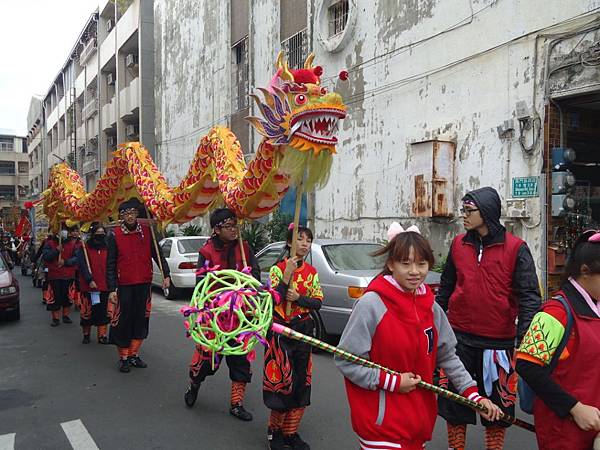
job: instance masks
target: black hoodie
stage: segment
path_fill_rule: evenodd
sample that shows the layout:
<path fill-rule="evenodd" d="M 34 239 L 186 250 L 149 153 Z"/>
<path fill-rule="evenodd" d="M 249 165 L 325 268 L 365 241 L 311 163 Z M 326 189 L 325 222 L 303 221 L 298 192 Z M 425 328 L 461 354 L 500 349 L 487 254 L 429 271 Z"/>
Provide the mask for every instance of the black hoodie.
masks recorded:
<path fill-rule="evenodd" d="M 460 332 L 456 332 L 458 341 L 474 347 L 489 349 L 510 349 L 519 344 L 535 314 L 541 305 L 541 298 L 535 264 L 528 246 L 524 242 L 518 252 L 512 279 L 512 287 L 518 298 L 519 306 L 517 336 L 517 342 L 493 339 Z M 500 222 L 501 210 L 501 200 L 496 190 L 490 187 L 484 187 L 468 193 L 463 197 L 462 201 L 471 201 L 477 206 L 490 233 L 482 237 L 474 230 L 468 231 L 462 239 L 466 242 L 472 243 L 480 254 L 484 254 L 486 246 L 504 242 L 507 231 Z M 457 269 L 450 252 L 449 252 L 440 283 L 440 287 L 436 296 L 436 301 L 446 312 L 450 297 L 454 290 L 457 278 Z"/>

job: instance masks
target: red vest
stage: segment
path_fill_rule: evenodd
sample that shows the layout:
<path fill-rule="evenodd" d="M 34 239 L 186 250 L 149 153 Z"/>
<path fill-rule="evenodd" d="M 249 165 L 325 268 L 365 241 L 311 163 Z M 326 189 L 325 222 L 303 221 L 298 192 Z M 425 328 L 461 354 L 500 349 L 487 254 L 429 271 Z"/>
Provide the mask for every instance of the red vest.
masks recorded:
<path fill-rule="evenodd" d="M 373 331 L 369 360 L 400 372 L 413 372 L 422 376 L 425 382 L 432 383 L 436 364 L 438 333 L 435 329 L 433 311 L 434 296 L 428 286 L 424 295 L 416 295 L 399 291 L 381 276 L 377 276 L 370 284 L 366 291 L 374 291 L 379 295 L 387 310 Z M 437 415 L 437 404 L 435 395 L 429 391 L 417 389 L 407 394 L 391 393 L 384 390 L 366 390 L 345 379 L 346 391 L 350 405 L 352 425 L 357 434 L 363 439 L 395 442 L 400 440 L 404 441 L 402 447 L 413 448 L 408 441 L 423 442 L 430 440 Z M 385 404 L 385 415 L 381 418 L 379 407 Z M 382 419 L 380 424 L 376 423 L 378 418 Z"/>
<path fill-rule="evenodd" d="M 52 280 L 56 280 L 60 279 L 65 280 L 70 280 L 75 278 L 77 266 L 66 266 L 58 267 L 58 257 L 51 261 L 46 261 L 46 266 L 48 269 L 48 279 Z M 76 249 L 81 245 L 79 240 L 69 239 L 63 242 L 63 249 L 60 256 L 63 262 L 73 257 Z M 47 239 L 46 244 L 53 249 L 58 249 L 59 243 L 52 239 Z"/>
<path fill-rule="evenodd" d="M 108 292 L 106 273 L 107 259 L 107 248 L 97 249 L 92 248 L 86 244 L 85 249 L 87 253 L 93 281 L 95 282 L 98 287 L 95 291 Z M 79 276 L 79 284 L 81 292 L 89 292 L 93 291 L 80 273 Z"/>
<path fill-rule="evenodd" d="M 236 245 L 235 254 L 235 267 L 230 267 L 228 261 L 229 246 L 233 244 L 226 244 L 224 248 L 220 249 L 216 248 L 212 239 L 209 239 L 200 249 L 199 251 L 209 263 L 211 267 L 219 264 L 220 269 L 233 269 L 241 271 L 244 267 L 243 261 L 239 249 L 239 245 Z M 250 249 L 248 244 L 245 240 L 243 244 L 247 263 L 249 261 Z"/>
<path fill-rule="evenodd" d="M 597 372 L 600 355 L 600 318 L 595 318 L 580 316 L 571 307 L 573 314 L 573 326 L 569 344 L 570 349 L 568 358 L 558 362 L 550 377 L 566 391 L 579 401 L 584 404 L 600 408 L 600 377 Z M 580 429 L 570 417 L 560 418 L 543 403 L 540 399 L 536 398 L 534 405 L 534 415 L 539 448 L 550 450 L 577 449 L 591 449 L 597 432 L 593 431 L 586 432 Z M 548 301 L 543 308 L 555 301 Z M 564 292 L 559 293 L 567 298 Z"/>
<path fill-rule="evenodd" d="M 117 276 L 119 285 L 133 285 L 138 284 L 151 283 L 153 271 L 152 264 L 152 251 L 151 249 L 152 241 L 150 229 L 146 225 L 141 225 L 141 232 L 124 233 L 120 226 L 115 227 L 114 231 L 117 250 Z"/>
<path fill-rule="evenodd" d="M 463 240 L 465 233 L 454 238 L 451 248 L 451 256 L 456 269 L 456 286 L 449 300 L 447 317 L 451 325 L 455 330 L 480 336 L 497 339 L 513 339 L 516 335 L 515 319 L 518 313 L 518 300 L 512 291 L 513 275 L 518 253 L 523 241 L 506 231 L 505 242 L 484 246 L 481 261 L 478 263 L 478 252 L 474 245 Z"/>

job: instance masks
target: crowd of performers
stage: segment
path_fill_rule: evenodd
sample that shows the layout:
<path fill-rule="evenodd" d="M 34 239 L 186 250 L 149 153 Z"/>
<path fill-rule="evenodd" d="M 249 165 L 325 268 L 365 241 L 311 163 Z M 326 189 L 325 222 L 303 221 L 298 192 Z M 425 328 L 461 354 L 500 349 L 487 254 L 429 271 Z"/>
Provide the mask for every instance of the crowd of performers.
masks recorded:
<path fill-rule="evenodd" d="M 535 264 L 527 244 L 500 225 L 501 201 L 497 191 L 488 187 L 469 192 L 463 197 L 461 211 L 466 232 L 453 238 L 436 295 L 424 281 L 435 260 L 430 244 L 414 225 L 405 230 L 395 222 L 388 231 L 388 243 L 375 256 L 382 257 L 382 269 L 356 303 L 340 341 L 340 348 L 400 373 L 393 375 L 336 357 L 335 363 L 344 378 L 353 427 L 362 450 L 422 449 L 431 440 L 437 414 L 446 419 L 449 450 L 465 450 L 467 424 L 477 424 L 475 411 L 417 387 L 420 381 L 436 383 L 485 407 L 481 414 L 486 450 L 503 450 L 507 425 L 499 420 L 502 413 L 514 416 L 516 402 L 528 396 L 532 401 L 538 446 L 544 450 L 591 450 L 600 431 L 600 378 L 594 372 L 600 358 L 600 230 L 582 233 L 573 249 L 560 291 L 542 302 Z M 77 229 L 70 229 L 64 237 L 49 236 L 41 253 L 48 269 L 44 298 L 54 326 L 70 322 L 70 305 L 79 297 L 83 343 L 90 343 L 91 326 L 97 326 L 99 343 L 117 345 L 121 373 L 148 366 L 139 356 L 140 346 L 148 334 L 151 299 L 152 259 L 162 266 L 166 287 L 169 283 L 168 266 L 152 241 L 151 229 L 137 221 L 141 206 L 131 201 L 120 206 L 120 222 L 110 234 L 102 224 L 94 224 L 85 243 L 80 242 Z M 302 417 L 311 401 L 312 357 L 309 345 L 269 331 L 263 366 L 263 403 L 270 411 L 267 427 L 267 446 L 270 450 L 311 449 L 298 433 Z M 313 231 L 303 226 L 289 229 L 285 251 L 270 271 L 271 286 L 281 297 L 273 312 L 273 321 L 310 336 L 313 332 L 311 313 L 321 307 L 323 296 L 316 269 L 305 261 L 313 240 Z M 210 214 L 211 237 L 199 251 L 198 266 L 240 270 L 248 265 L 254 278 L 260 279 L 260 269 L 251 247 L 239 238 L 238 220 L 233 212 L 223 207 Z M 245 422 L 254 418 L 244 405 L 245 392 L 252 379 L 250 360 L 244 356 L 214 357 L 196 346 L 189 369 L 189 383 L 183 399 L 188 407 L 193 407 L 208 376 L 215 375 L 223 358 L 228 367 L 231 383 L 230 414 Z"/>

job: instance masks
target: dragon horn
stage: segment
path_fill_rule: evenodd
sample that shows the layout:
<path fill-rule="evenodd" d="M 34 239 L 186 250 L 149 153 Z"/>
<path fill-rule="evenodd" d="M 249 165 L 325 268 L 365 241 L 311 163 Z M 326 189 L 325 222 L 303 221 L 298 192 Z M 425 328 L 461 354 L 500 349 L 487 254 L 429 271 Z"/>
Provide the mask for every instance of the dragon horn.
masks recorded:
<path fill-rule="evenodd" d="M 281 49 L 281 52 L 280 50 L 277 56 L 276 63 L 277 70 L 283 68 L 283 59 L 284 53 Z"/>
<path fill-rule="evenodd" d="M 287 61 L 284 61 L 283 69 L 280 75 L 281 79 L 289 81 L 294 81 L 294 78 L 292 74 L 289 69 Z"/>
<path fill-rule="evenodd" d="M 261 87 L 257 87 L 258 91 L 262 92 L 262 93 L 264 97 L 264 101 L 272 108 L 274 108 L 274 102 L 272 94 L 266 89 Z"/>
<path fill-rule="evenodd" d="M 311 52 L 308 56 L 304 64 L 304 68 L 306 69 L 310 69 L 312 68 L 312 64 L 315 57 L 314 53 Z"/>

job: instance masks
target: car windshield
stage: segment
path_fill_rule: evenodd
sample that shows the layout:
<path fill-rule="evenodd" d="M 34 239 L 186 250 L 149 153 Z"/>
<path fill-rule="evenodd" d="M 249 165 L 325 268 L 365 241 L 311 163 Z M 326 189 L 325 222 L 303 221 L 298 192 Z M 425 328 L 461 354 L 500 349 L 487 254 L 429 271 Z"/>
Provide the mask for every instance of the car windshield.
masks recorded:
<path fill-rule="evenodd" d="M 195 239 L 190 239 L 178 240 L 177 243 L 179 253 L 184 254 L 194 253 L 198 253 L 199 249 L 203 246 L 207 239 L 205 238 L 199 238 Z"/>
<path fill-rule="evenodd" d="M 379 244 L 367 244 L 345 243 L 343 244 L 324 245 L 321 247 L 330 266 L 335 270 L 382 270 L 384 263 L 384 257 L 375 257 L 370 255 L 383 247 Z"/>

